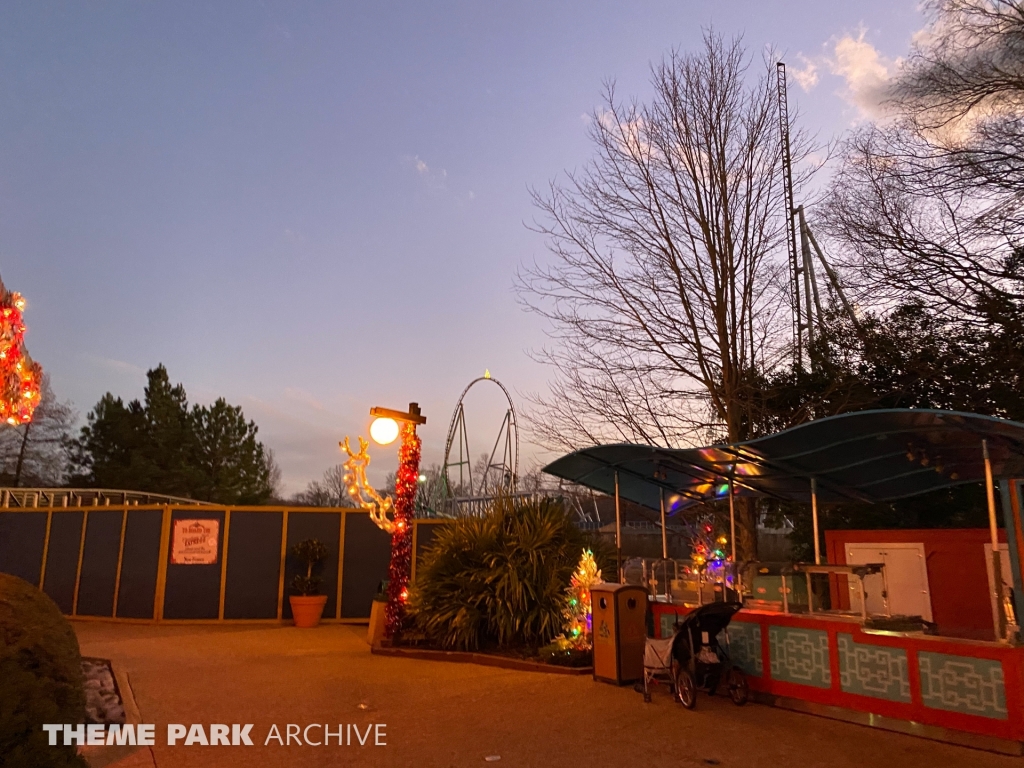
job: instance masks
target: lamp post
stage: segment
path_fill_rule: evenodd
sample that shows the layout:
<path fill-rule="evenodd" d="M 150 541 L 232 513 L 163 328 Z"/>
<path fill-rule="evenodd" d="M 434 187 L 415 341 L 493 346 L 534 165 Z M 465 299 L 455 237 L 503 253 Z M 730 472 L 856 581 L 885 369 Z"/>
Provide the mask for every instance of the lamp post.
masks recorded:
<path fill-rule="evenodd" d="M 365 469 L 369 462 L 366 441 L 359 437 L 360 451 L 356 455 L 351 451 L 347 437 L 341 445 L 350 457 L 345 465 L 348 490 L 360 507 L 368 510 L 376 524 L 391 535 L 391 555 L 389 569 L 388 598 L 385 611 L 385 638 L 390 639 L 400 630 L 405 611 L 412 560 L 412 541 L 414 505 L 418 485 L 421 442 L 416 433 L 416 427 L 427 422 L 416 403 L 410 403 L 408 412 L 376 407 L 370 408 L 370 415 L 375 418 L 370 427 L 371 438 L 380 445 L 388 445 L 401 435 L 394 501 L 389 497 L 380 497 L 365 478 Z"/>

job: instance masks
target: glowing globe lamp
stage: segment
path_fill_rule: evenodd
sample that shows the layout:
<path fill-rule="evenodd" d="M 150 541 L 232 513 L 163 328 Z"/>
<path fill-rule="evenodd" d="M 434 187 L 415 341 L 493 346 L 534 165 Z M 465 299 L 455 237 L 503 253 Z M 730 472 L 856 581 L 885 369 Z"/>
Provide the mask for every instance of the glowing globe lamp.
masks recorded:
<path fill-rule="evenodd" d="M 391 443 L 398 437 L 400 429 L 396 420 L 388 417 L 378 417 L 371 423 L 370 430 L 370 435 L 375 442 L 381 445 L 387 445 Z"/>

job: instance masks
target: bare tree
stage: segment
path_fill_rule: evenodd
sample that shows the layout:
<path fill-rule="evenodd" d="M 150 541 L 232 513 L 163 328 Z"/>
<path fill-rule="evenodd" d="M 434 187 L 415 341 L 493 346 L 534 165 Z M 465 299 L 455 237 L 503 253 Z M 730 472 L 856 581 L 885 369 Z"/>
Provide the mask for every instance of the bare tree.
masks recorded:
<path fill-rule="evenodd" d="M 268 483 L 271 489 L 271 499 L 278 499 L 282 498 L 281 490 L 282 482 L 282 470 L 276 459 L 276 455 L 273 449 L 269 447 L 264 447 L 264 457 L 268 474 Z"/>
<path fill-rule="evenodd" d="M 861 301 L 883 305 L 887 301 L 924 300 L 941 312 L 970 318 L 987 299 L 1016 301 L 1024 298 L 1022 259 L 1024 244 L 1024 3 L 1019 0 L 940 0 L 930 3 L 932 22 L 892 83 L 889 100 L 890 120 L 859 131 L 846 145 L 842 167 L 834 179 L 824 212 L 828 231 L 844 245 L 849 273 L 855 277 Z"/>
<path fill-rule="evenodd" d="M 336 507 L 353 507 L 354 503 L 347 491 L 347 487 L 344 481 L 344 466 L 339 464 L 327 469 L 320 480 L 310 481 L 305 489 L 292 497 L 295 503 L 307 506 Z"/>
<path fill-rule="evenodd" d="M 590 128 L 597 155 L 585 168 L 533 198 L 543 217 L 536 229 L 547 236 L 553 262 L 525 270 L 519 277 L 520 295 L 527 306 L 549 320 L 554 344 L 539 356 L 556 371 L 549 396 L 536 397 L 527 423 L 547 445 L 570 449 L 611 439 L 674 446 L 716 439 L 741 440 L 750 437 L 757 407 L 753 370 L 775 366 L 785 345 L 786 311 L 782 157 L 773 61 L 753 76 L 742 42 L 707 32 L 699 54 L 672 53 L 652 69 L 653 96 L 649 103 L 619 103 L 610 84 L 603 109 L 594 113 Z M 754 552 L 753 511 L 747 515 L 741 548 Z M 799 133 L 792 144 L 797 163 L 807 156 L 808 141 Z"/>
<path fill-rule="evenodd" d="M 26 486 L 51 487 L 60 485 L 64 480 L 68 465 L 68 451 L 71 434 L 77 415 L 70 403 L 58 401 L 52 389 L 48 375 L 42 379 L 41 398 L 31 422 L 15 427 L 4 425 L 0 428 L 0 481 L 13 487 Z"/>

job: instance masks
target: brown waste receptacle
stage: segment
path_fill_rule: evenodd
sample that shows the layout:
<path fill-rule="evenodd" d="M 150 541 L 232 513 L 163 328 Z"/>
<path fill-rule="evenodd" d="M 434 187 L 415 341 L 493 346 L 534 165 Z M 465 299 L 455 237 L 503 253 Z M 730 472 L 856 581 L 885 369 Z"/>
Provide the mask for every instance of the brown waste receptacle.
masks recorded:
<path fill-rule="evenodd" d="M 621 685 L 643 679 L 643 662 L 646 628 L 647 591 L 641 586 L 604 583 L 591 587 L 594 679 Z"/>

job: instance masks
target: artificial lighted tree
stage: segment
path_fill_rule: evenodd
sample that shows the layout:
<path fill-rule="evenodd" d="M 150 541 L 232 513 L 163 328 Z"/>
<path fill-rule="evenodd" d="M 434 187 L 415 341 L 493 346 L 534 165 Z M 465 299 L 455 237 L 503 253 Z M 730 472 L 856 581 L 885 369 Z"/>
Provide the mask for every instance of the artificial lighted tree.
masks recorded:
<path fill-rule="evenodd" d="M 23 320 L 25 301 L 21 295 L 7 290 L 0 280 L 0 420 L 14 426 L 31 423 L 34 411 L 41 400 L 42 368 L 30 358 L 24 347 L 24 334 L 26 329 Z"/>
<path fill-rule="evenodd" d="M 731 587 L 736 588 L 733 560 L 727 549 L 729 538 L 723 533 L 716 531 L 713 516 L 708 516 L 697 523 L 691 535 L 691 560 L 693 564 L 693 572 L 701 576 L 703 582 L 716 582 L 723 581 Z"/>
<path fill-rule="evenodd" d="M 421 442 L 416 433 L 416 426 L 427 423 L 416 403 L 410 403 L 408 413 L 375 407 L 369 413 L 376 418 L 370 428 L 371 437 L 381 445 L 391 444 L 400 434 L 399 464 L 396 476 L 394 500 L 389 496 L 382 496 L 373 489 L 366 477 L 366 469 L 370 461 L 367 441 L 359 437 L 359 453 L 352 452 L 347 436 L 341 445 L 349 457 L 345 464 L 345 481 L 348 491 L 360 508 L 367 510 L 377 526 L 391 535 L 391 555 L 389 567 L 388 598 L 385 613 L 385 637 L 391 640 L 400 629 L 404 618 L 411 570 L 414 504 L 418 486 Z"/>
<path fill-rule="evenodd" d="M 577 568 L 571 577 L 570 584 L 566 591 L 568 595 L 564 631 L 559 643 L 564 649 L 589 650 L 592 646 L 592 616 L 591 587 L 602 582 L 601 571 L 598 567 L 592 551 L 586 548 L 583 552 Z"/>
<path fill-rule="evenodd" d="M 709 520 L 705 520 L 697 525 L 691 540 L 691 559 L 700 571 L 730 560 L 725 551 L 725 547 L 728 543 L 728 537 L 723 534 L 716 534 L 713 523 Z"/>

